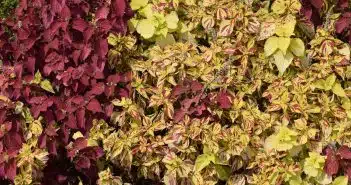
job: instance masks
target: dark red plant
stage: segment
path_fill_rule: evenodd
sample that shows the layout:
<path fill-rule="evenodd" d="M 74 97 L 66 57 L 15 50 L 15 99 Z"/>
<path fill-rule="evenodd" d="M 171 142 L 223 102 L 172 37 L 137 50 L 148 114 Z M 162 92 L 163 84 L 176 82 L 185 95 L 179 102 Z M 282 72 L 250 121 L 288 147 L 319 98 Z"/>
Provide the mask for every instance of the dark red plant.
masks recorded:
<path fill-rule="evenodd" d="M 325 172 L 329 175 L 335 175 L 339 173 L 342 173 L 350 178 L 351 178 L 351 151 L 349 147 L 344 145 L 344 146 L 339 147 L 338 149 L 334 149 L 333 147 L 329 146 L 325 148 L 324 152 L 327 157 L 324 168 Z"/>
<path fill-rule="evenodd" d="M 65 155 L 59 152 L 72 140 L 71 135 L 76 131 L 81 131 L 84 135 L 88 134 L 93 119 L 106 119 L 112 114 L 113 106 L 110 102 L 114 99 L 129 96 L 130 92 L 130 74 L 118 74 L 106 67 L 108 47 L 107 38 L 110 33 L 120 33 L 125 34 L 127 30 L 127 20 L 134 15 L 127 0 L 21 0 L 14 15 L 0 22 L 0 59 L 3 63 L 2 72 L 0 76 L 0 95 L 9 98 L 8 102 L 0 101 L 0 125 L 6 125 L 5 133 L 0 133 L 0 143 L 4 145 L 0 152 L 0 156 L 11 151 L 15 157 L 22 144 L 23 136 L 19 122 L 19 116 L 14 114 L 14 105 L 9 104 L 9 102 L 21 101 L 25 106 L 30 108 L 32 115 L 36 120 L 40 115 L 44 117 L 43 123 L 44 131 L 40 137 L 38 144 L 40 148 L 47 148 L 51 155 L 50 160 L 54 160 L 53 156 L 61 157 Z M 83 150 L 71 160 L 79 170 L 89 166 L 95 166 L 95 164 L 87 165 L 87 158 L 91 164 L 96 161 L 91 151 L 100 151 L 97 147 Z M 34 84 L 29 83 L 38 70 L 44 78 L 50 81 L 55 93 L 48 92 Z M 13 161 L 5 163 L 0 161 L 0 178 L 8 177 L 11 181 L 16 174 L 16 168 L 12 169 Z M 8 142 L 8 137 L 12 137 L 12 142 Z M 10 166 L 3 170 L 3 166 Z M 98 153 L 96 158 L 102 154 Z"/>

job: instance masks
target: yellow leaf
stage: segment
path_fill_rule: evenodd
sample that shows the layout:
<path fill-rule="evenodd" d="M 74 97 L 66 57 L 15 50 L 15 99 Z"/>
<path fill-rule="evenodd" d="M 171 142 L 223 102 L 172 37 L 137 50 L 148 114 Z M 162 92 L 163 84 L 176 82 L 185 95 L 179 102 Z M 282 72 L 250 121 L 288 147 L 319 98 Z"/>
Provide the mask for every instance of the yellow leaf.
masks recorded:
<path fill-rule="evenodd" d="M 295 17 L 291 15 L 289 16 L 287 16 L 286 20 L 283 21 L 279 24 L 278 25 L 275 31 L 275 32 L 278 36 L 285 37 L 291 37 L 289 36 L 294 35 L 294 31 L 296 23 Z"/>
<path fill-rule="evenodd" d="M 290 44 L 289 49 L 294 55 L 299 56 L 303 56 L 305 51 L 305 46 L 303 42 L 300 38 L 292 38 Z"/>
<path fill-rule="evenodd" d="M 40 87 L 45 90 L 52 93 L 56 93 L 55 92 L 52 86 L 50 81 L 48 80 L 44 80 L 40 82 Z"/>
<path fill-rule="evenodd" d="M 268 57 L 269 56 L 273 54 L 278 48 L 278 37 L 273 36 L 273 37 L 268 38 L 265 43 L 264 48 L 265 55 Z"/>
<path fill-rule="evenodd" d="M 279 74 L 282 75 L 289 66 L 291 63 L 293 59 L 293 55 L 288 50 L 285 56 L 282 51 L 278 50 L 273 56 L 274 56 L 274 62 L 277 67 L 279 71 Z"/>
<path fill-rule="evenodd" d="M 340 83 L 336 82 L 338 83 L 335 83 L 332 89 L 333 93 L 337 95 L 338 96 L 342 97 L 346 97 L 346 94 Z"/>
<path fill-rule="evenodd" d="M 283 53 L 285 55 L 288 48 L 290 44 L 290 38 L 284 37 L 278 37 L 278 47 Z"/>

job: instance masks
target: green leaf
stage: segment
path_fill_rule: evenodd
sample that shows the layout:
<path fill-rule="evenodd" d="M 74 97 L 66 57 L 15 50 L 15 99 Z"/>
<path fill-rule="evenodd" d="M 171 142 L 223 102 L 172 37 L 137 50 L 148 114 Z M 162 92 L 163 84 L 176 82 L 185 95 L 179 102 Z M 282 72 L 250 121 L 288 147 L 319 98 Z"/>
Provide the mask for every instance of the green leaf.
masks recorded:
<path fill-rule="evenodd" d="M 265 43 L 264 48 L 265 56 L 267 57 L 273 54 L 278 48 L 278 37 L 273 36 L 269 38 L 268 38 Z"/>
<path fill-rule="evenodd" d="M 55 93 L 55 91 L 54 91 L 50 81 L 48 80 L 44 80 L 40 82 L 40 87 L 45 90 L 52 93 Z"/>
<path fill-rule="evenodd" d="M 215 168 L 219 179 L 225 181 L 229 179 L 231 173 L 231 169 L 227 166 L 217 165 L 215 165 Z"/>
<path fill-rule="evenodd" d="M 316 177 L 322 172 L 324 165 L 325 161 L 325 157 L 320 155 L 319 153 L 314 152 L 310 152 L 309 155 L 309 157 L 305 160 L 303 169 L 305 174 L 312 177 Z"/>
<path fill-rule="evenodd" d="M 171 12 L 171 13 L 165 16 L 165 18 L 167 25 L 168 28 L 173 30 L 177 29 L 178 25 L 179 18 L 178 17 L 177 13 L 174 11 Z"/>
<path fill-rule="evenodd" d="M 335 83 L 332 89 L 333 93 L 341 97 L 346 97 L 346 94 L 340 83 L 336 82 L 338 83 Z"/>
<path fill-rule="evenodd" d="M 332 185 L 347 185 L 348 183 L 348 177 L 346 176 L 340 176 L 338 177 L 333 181 Z"/>
<path fill-rule="evenodd" d="M 282 51 L 279 50 L 273 55 L 274 59 L 274 63 L 277 67 L 279 71 L 279 74 L 282 75 L 289 66 L 291 63 L 293 59 L 293 55 L 288 50 L 285 56 Z"/>
<path fill-rule="evenodd" d="M 132 9 L 133 10 L 137 10 L 147 5 L 148 1 L 149 0 L 131 0 L 130 5 Z"/>
<path fill-rule="evenodd" d="M 167 34 L 167 36 L 165 37 L 161 36 L 156 38 L 156 44 L 160 46 L 160 47 L 164 47 L 168 45 L 172 44 L 176 42 L 172 34 Z"/>
<path fill-rule="evenodd" d="M 292 38 L 290 44 L 289 49 L 294 55 L 299 56 L 299 57 L 304 55 L 305 50 L 305 46 L 303 42 L 300 38 Z"/>
<path fill-rule="evenodd" d="M 290 41 L 291 39 L 287 37 L 278 37 L 278 48 L 282 51 L 285 56 L 286 54 L 286 52 L 290 44 Z"/>
<path fill-rule="evenodd" d="M 107 39 L 108 40 L 108 44 L 113 45 L 111 46 L 116 46 L 117 44 L 117 40 L 118 42 L 117 37 L 117 36 L 111 33 L 110 33 Z"/>
<path fill-rule="evenodd" d="M 138 24 L 136 29 L 139 34 L 144 38 L 147 39 L 151 38 L 154 34 L 155 32 L 155 28 L 152 20 L 148 19 L 142 19 L 144 20 L 140 20 Z"/>
<path fill-rule="evenodd" d="M 285 37 L 291 37 L 289 36 L 294 35 L 294 31 L 296 23 L 295 17 L 293 16 L 288 16 L 286 19 L 286 20 L 279 24 L 278 25 L 276 28 L 276 31 L 275 31 L 278 36 Z"/>
<path fill-rule="evenodd" d="M 199 172 L 204 168 L 210 164 L 211 162 L 215 161 L 215 156 L 211 154 L 203 154 L 198 156 L 195 162 L 194 170 L 195 172 Z"/>

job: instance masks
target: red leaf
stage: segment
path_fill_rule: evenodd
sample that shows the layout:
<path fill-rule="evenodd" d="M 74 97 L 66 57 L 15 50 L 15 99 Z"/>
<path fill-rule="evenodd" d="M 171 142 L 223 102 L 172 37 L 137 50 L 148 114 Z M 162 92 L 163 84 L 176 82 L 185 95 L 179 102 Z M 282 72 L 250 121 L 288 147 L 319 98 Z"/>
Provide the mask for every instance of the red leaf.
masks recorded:
<path fill-rule="evenodd" d="M 112 3 L 114 10 L 113 14 L 114 13 L 117 17 L 122 17 L 124 15 L 126 8 L 126 1 L 124 0 L 113 0 Z"/>
<path fill-rule="evenodd" d="M 78 170 L 86 168 L 90 168 L 90 160 L 86 157 L 79 157 L 78 160 L 75 161 L 75 166 Z"/>
<path fill-rule="evenodd" d="M 88 27 L 88 23 L 84 20 L 80 18 L 77 18 L 73 20 L 72 24 L 72 28 L 77 30 L 81 32 L 85 32 L 83 31 Z"/>
<path fill-rule="evenodd" d="M 106 39 L 100 39 L 97 46 L 97 51 L 100 57 L 105 57 L 108 51 L 108 44 Z"/>
<path fill-rule="evenodd" d="M 338 33 L 342 33 L 350 24 L 350 20 L 351 22 L 350 18 L 344 16 L 342 17 L 338 20 L 337 21 L 335 24 L 336 32 Z"/>
<path fill-rule="evenodd" d="M 232 100 L 231 99 L 230 94 L 224 91 L 220 91 L 222 92 L 218 93 L 217 97 L 217 101 L 220 107 L 220 108 L 225 109 L 226 109 L 230 108 L 232 104 Z"/>
<path fill-rule="evenodd" d="M 102 19 L 106 19 L 109 13 L 109 8 L 104 6 L 100 8 L 96 11 L 95 18 L 97 20 Z"/>
<path fill-rule="evenodd" d="M 326 150 L 327 157 L 324 168 L 325 172 L 329 175 L 334 175 L 338 173 L 339 167 L 339 162 L 336 155 L 335 154 L 334 150 L 330 147 L 329 146 Z"/>
<path fill-rule="evenodd" d="M 347 159 L 351 159 L 351 151 L 348 147 L 344 145 L 345 146 L 341 146 L 338 150 L 339 151 L 337 151 L 341 158 Z"/>
<path fill-rule="evenodd" d="M 317 9 L 321 9 L 323 6 L 323 0 L 310 0 L 311 4 Z"/>
<path fill-rule="evenodd" d="M 100 104 L 98 100 L 94 99 L 92 99 L 87 106 L 87 109 L 95 113 L 98 112 L 102 112 L 102 109 Z"/>

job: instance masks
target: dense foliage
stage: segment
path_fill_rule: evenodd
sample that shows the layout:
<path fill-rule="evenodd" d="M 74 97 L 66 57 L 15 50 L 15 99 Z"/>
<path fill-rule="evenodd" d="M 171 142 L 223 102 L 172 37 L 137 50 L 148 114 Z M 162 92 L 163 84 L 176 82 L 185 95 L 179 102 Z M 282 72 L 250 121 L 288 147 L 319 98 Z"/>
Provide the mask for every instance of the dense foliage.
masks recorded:
<path fill-rule="evenodd" d="M 38 184 L 84 184 L 117 185 L 127 184 L 206 185 L 222 184 L 233 185 L 255 184 L 268 185 L 347 185 L 351 178 L 351 71 L 350 58 L 351 28 L 351 3 L 346 0 L 146 0 L 20 0 L 17 6 L 10 3 L 3 6 L 16 6 L 12 15 L 0 22 L 0 172 L 1 184 L 33 185 Z"/>

